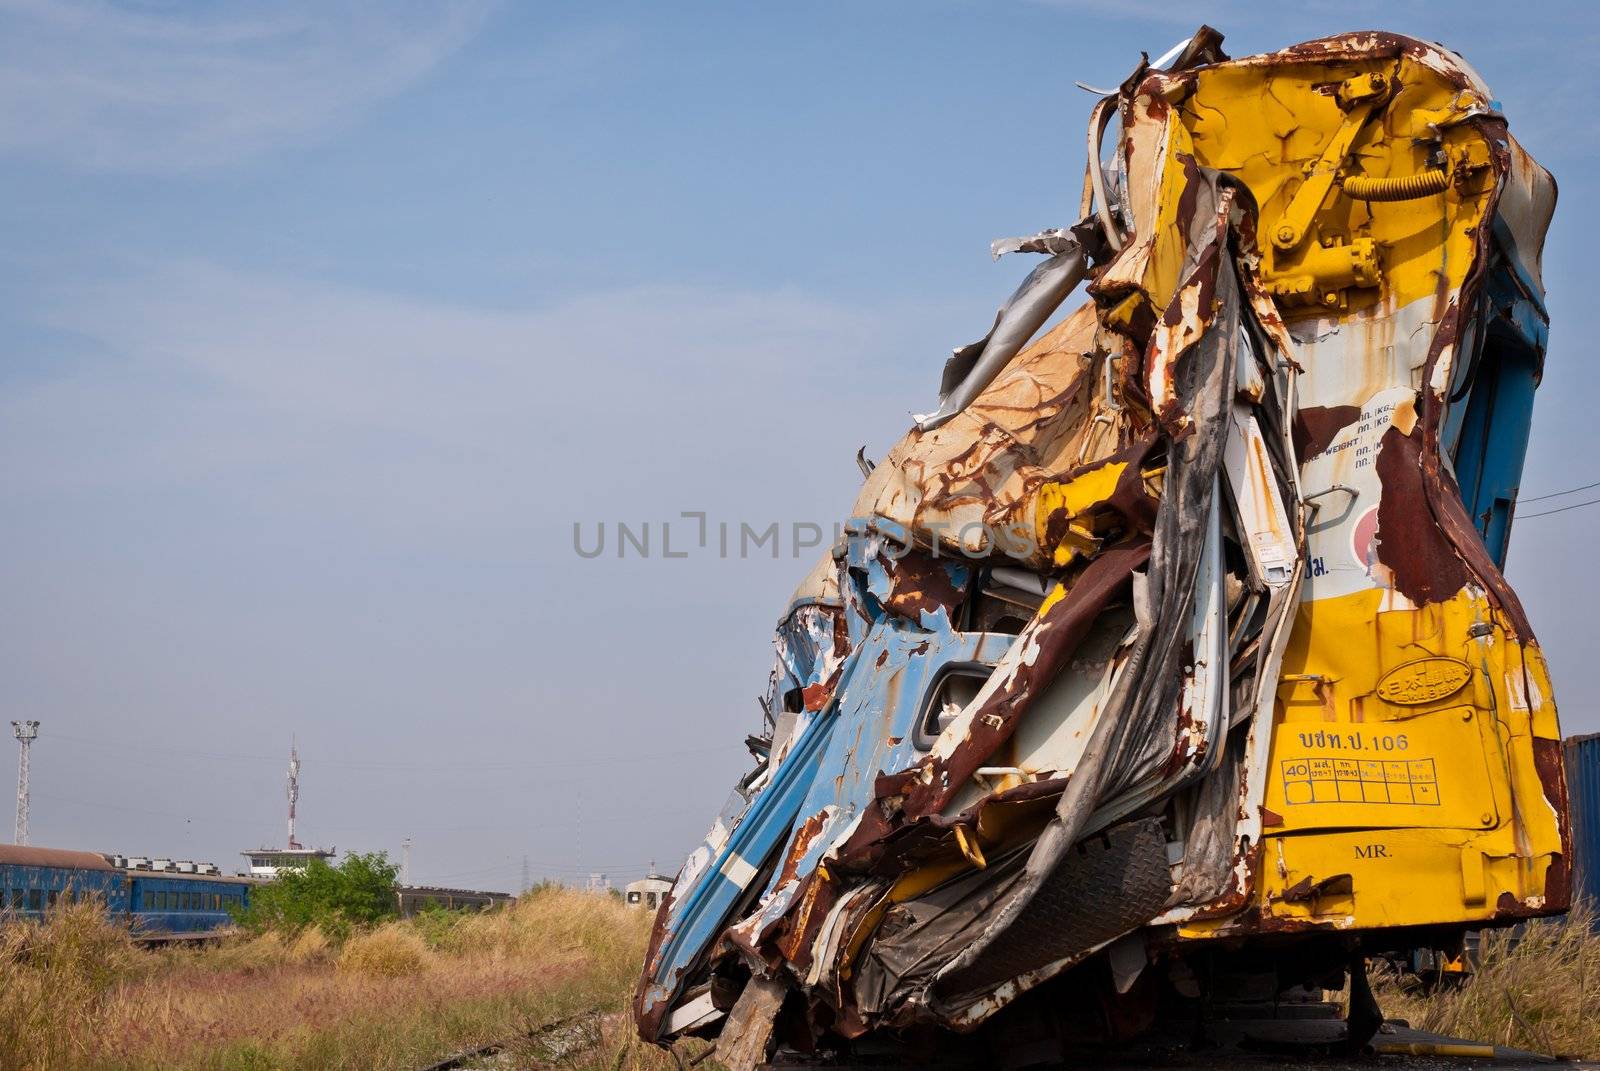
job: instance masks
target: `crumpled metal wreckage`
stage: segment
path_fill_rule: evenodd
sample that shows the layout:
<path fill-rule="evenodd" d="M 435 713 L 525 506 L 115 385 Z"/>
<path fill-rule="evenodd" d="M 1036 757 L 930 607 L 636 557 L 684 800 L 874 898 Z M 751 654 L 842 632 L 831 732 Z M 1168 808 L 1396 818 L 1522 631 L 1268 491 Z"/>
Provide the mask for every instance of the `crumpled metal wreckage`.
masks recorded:
<path fill-rule="evenodd" d="M 763 734 L 749 740 L 757 762 L 681 872 L 657 920 L 634 1010 L 645 1040 L 719 1036 L 719 1061 L 753 1067 L 778 1042 L 802 1050 L 982 1032 L 1097 1008 L 1069 1030 L 1111 1036 L 1139 1029 L 1174 999 L 1208 997 L 1225 977 L 1268 977 L 1268 995 L 1303 984 L 1336 984 L 1365 951 L 1457 941 L 1464 930 L 1556 913 L 1567 907 L 1570 851 L 1557 721 L 1545 665 L 1522 608 L 1501 573 L 1547 335 L 1539 254 L 1555 201 L 1554 181 L 1516 142 L 1489 91 L 1461 58 L 1433 44 L 1378 32 L 1350 33 L 1234 61 L 1207 27 L 1171 55 L 1139 67 L 1091 110 L 1081 223 L 995 248 L 1044 256 L 1001 310 L 990 333 L 947 361 L 939 401 L 867 475 L 842 537 L 799 587 L 779 624 Z M 1358 995 L 1346 1036 L 1358 1045 L 1377 1025 Z M 1069 294 L 1087 279 L 1087 301 L 1034 339 Z"/>

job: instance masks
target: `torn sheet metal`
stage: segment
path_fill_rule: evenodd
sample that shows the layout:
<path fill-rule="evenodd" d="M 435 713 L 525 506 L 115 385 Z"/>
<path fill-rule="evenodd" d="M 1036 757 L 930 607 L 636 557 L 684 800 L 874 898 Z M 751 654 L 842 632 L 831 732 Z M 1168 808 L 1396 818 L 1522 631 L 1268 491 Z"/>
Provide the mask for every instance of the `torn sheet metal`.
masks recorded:
<path fill-rule="evenodd" d="M 1513 139 L 1486 88 L 1459 58 L 1437 46 L 1383 33 L 1348 34 L 1232 61 L 1205 27 L 1163 63 L 1143 64 L 1092 112 L 1082 223 L 995 248 L 1046 257 L 1004 305 L 990 334 L 947 362 L 937 404 L 865 477 L 843 537 L 800 587 L 780 622 L 756 764 L 684 867 L 656 924 L 634 1010 L 646 1040 L 727 1030 L 743 1061 L 769 1042 L 835 1047 L 912 1028 L 982 1033 L 1036 988 L 1093 989 L 1110 1022 L 1135 1022 L 1137 1002 L 1194 991 L 1188 959 L 1204 953 L 1207 972 L 1266 961 L 1285 987 L 1345 969 L 1348 934 L 1369 946 L 1558 912 L 1568 904 L 1569 848 L 1553 691 L 1525 614 L 1501 574 L 1547 330 L 1538 257 L 1555 198 L 1552 180 Z M 1059 307 L 1083 279 L 1088 300 L 1072 312 Z"/>
<path fill-rule="evenodd" d="M 1030 238 L 995 241 L 991 251 L 996 258 L 1008 252 L 1048 253 L 1049 258 L 1034 268 L 998 312 L 993 327 L 985 338 L 956 350 L 945 366 L 939 407 L 932 413 L 915 417 L 918 429 L 926 431 L 939 426 L 970 405 L 1010 362 L 1086 275 L 1089 253 L 1078 238 L 1053 229 Z M 1086 235 L 1093 235 L 1093 228 L 1085 228 Z"/>

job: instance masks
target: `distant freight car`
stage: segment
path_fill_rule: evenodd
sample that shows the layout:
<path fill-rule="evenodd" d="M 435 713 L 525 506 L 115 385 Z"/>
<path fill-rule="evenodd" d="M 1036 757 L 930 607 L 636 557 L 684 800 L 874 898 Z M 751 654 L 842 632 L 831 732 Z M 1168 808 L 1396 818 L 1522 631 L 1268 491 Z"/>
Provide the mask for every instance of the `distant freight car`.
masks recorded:
<path fill-rule="evenodd" d="M 126 924 L 137 940 L 154 942 L 212 937 L 232 927 L 233 913 L 249 906 L 250 880 L 223 876 L 118 869 L 96 853 L 0 844 L 0 903 L 10 915 L 37 918 L 59 903 L 94 898 L 103 903 L 110 918 Z"/>
<path fill-rule="evenodd" d="M 474 910 L 485 911 L 515 903 L 517 897 L 501 892 L 457 889 L 440 887 L 401 885 L 395 891 L 398 908 L 402 917 L 409 918 L 431 908 L 447 910 Z"/>
<path fill-rule="evenodd" d="M 213 936 L 233 926 L 233 913 L 247 908 L 252 882 L 245 878 L 165 873 L 127 873 L 130 900 L 128 913 L 136 938 L 148 940 L 194 939 Z"/>

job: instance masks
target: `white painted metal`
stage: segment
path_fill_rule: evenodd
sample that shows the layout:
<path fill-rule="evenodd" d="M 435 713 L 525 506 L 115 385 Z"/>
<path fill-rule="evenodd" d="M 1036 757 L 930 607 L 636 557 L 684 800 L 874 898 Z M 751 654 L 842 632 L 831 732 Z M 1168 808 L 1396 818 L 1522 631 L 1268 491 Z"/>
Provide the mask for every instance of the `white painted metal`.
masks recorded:
<path fill-rule="evenodd" d="M 18 783 L 14 843 L 25 846 L 29 843 L 29 765 L 31 744 L 38 734 L 39 721 L 35 720 L 11 721 L 15 737 L 19 743 Z"/>

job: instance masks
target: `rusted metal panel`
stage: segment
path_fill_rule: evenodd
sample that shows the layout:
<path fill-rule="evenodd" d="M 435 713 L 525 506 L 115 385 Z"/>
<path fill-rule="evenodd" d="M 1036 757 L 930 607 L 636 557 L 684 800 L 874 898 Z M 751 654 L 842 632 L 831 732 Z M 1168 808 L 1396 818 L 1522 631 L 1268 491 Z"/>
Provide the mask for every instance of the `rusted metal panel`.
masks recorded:
<path fill-rule="evenodd" d="M 1092 111 L 1081 223 L 995 246 L 1047 257 L 1002 308 L 991 333 L 947 361 L 938 402 L 866 477 L 840 541 L 801 585 L 779 625 L 757 763 L 681 873 L 658 919 L 634 1009 L 644 1038 L 669 1041 L 677 1023 L 713 1033 L 741 987 L 737 1051 L 754 1060 L 783 1014 L 786 1036 L 823 1044 L 913 1025 L 975 1031 L 1029 991 L 1109 955 L 1107 1007 L 1149 997 L 1136 983 L 1147 960 L 1165 959 L 1174 978 L 1198 948 L 1215 957 L 1270 937 L 1284 979 L 1327 962 L 1292 950 L 1327 934 L 1439 933 L 1561 910 L 1570 898 L 1571 842 L 1549 677 L 1524 613 L 1500 572 L 1547 326 L 1538 262 L 1554 184 L 1514 141 L 1480 79 L 1443 48 L 1384 33 L 1349 34 L 1231 61 L 1207 28 L 1154 66 L 1145 61 Z M 1092 853 L 1124 911 L 1092 919 L 1073 877 Z M 1081 275 L 1089 300 L 1029 344 Z"/>

